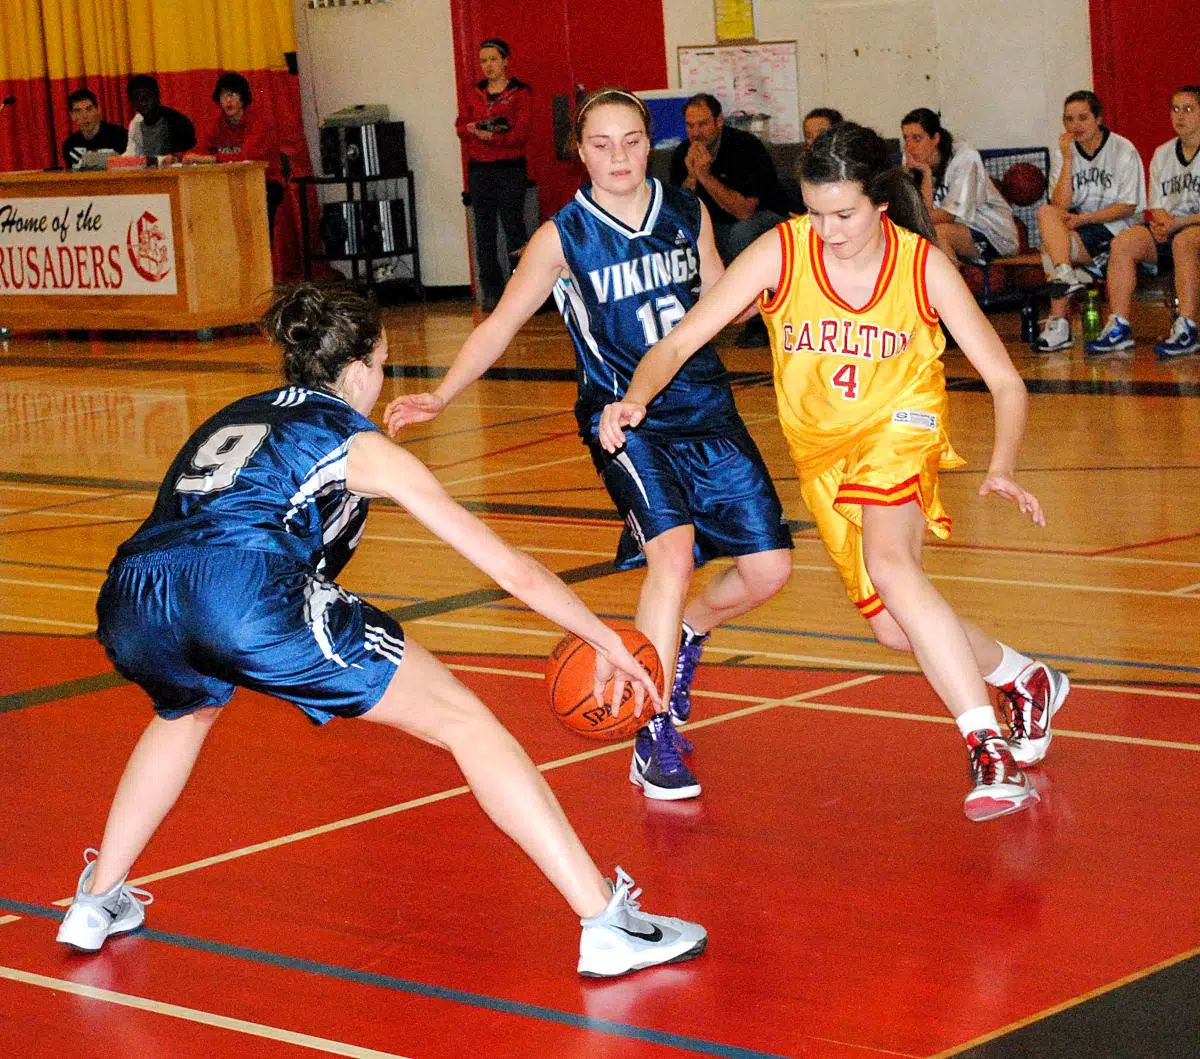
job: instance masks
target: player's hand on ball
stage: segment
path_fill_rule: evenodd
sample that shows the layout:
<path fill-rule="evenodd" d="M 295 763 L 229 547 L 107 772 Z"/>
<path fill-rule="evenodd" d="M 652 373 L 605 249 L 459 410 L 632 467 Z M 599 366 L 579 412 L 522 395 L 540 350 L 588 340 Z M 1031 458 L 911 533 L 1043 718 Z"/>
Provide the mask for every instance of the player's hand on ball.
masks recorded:
<path fill-rule="evenodd" d="M 432 393 L 403 395 L 392 400 L 385 409 L 383 419 L 389 436 L 394 436 L 402 427 L 428 421 L 434 418 L 444 410 L 446 401 Z"/>
<path fill-rule="evenodd" d="M 993 493 L 1017 504 L 1022 513 L 1028 516 L 1037 526 L 1045 526 L 1046 520 L 1037 497 L 1017 483 L 1011 476 L 1001 473 L 989 472 L 980 487 L 979 492 L 980 497 Z"/>
<path fill-rule="evenodd" d="M 600 706 L 608 706 L 612 715 L 616 716 L 625 695 L 626 684 L 631 684 L 634 695 L 634 716 L 640 716 L 647 697 L 656 709 L 661 705 L 661 694 L 646 671 L 623 644 L 619 640 L 617 646 L 608 649 L 600 648 L 596 649 L 594 695 Z M 610 678 L 613 682 L 611 701 L 605 702 L 604 689 Z"/>
<path fill-rule="evenodd" d="M 638 402 L 628 401 L 620 401 L 607 405 L 603 410 L 598 431 L 598 439 L 602 447 L 610 453 L 618 451 L 625 443 L 624 427 L 635 428 L 646 416 L 646 407 Z"/>

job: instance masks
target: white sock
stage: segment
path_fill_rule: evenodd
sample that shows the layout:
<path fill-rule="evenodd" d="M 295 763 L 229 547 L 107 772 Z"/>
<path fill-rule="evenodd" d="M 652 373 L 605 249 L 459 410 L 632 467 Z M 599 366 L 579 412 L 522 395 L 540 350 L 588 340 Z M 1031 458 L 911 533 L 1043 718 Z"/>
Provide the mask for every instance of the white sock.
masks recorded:
<path fill-rule="evenodd" d="M 1034 661 L 1002 643 L 998 643 L 1002 651 L 1002 659 L 994 671 L 983 678 L 989 686 L 1000 687 L 1011 683 Z"/>
<path fill-rule="evenodd" d="M 954 719 L 964 739 L 973 732 L 985 730 L 999 734 L 1000 728 L 993 708 L 989 705 L 969 709 Z"/>
<path fill-rule="evenodd" d="M 1129 319 L 1119 314 L 1113 313 L 1110 318 L 1113 321 L 1122 326 L 1129 326 Z"/>

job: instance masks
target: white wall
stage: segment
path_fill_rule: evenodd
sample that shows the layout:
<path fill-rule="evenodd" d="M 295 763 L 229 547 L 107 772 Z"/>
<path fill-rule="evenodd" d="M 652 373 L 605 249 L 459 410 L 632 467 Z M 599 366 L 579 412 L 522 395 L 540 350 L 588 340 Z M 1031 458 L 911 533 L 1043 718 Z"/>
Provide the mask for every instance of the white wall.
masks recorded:
<path fill-rule="evenodd" d="M 467 285 L 470 281 L 464 209 L 461 202 L 462 176 L 461 155 L 454 127 L 457 104 L 449 3 L 426 0 L 401 0 L 373 6 L 308 10 L 302 0 L 293 0 L 306 134 L 315 167 L 319 168 L 317 127 L 321 116 L 360 103 L 386 103 L 392 119 L 404 121 L 408 161 L 415 177 L 422 274 L 426 286 Z"/>
<path fill-rule="evenodd" d="M 1087 0 L 757 0 L 759 40 L 797 40 L 799 55 L 798 89 L 801 112 L 818 105 L 831 106 L 894 137 L 902 114 L 922 104 L 941 111 L 944 123 L 955 135 L 980 147 L 1054 144 L 1061 130 L 1061 101 L 1069 91 L 1092 86 Z M 308 10 L 302 0 L 294 0 L 306 134 L 315 161 L 318 117 L 357 103 L 387 103 L 394 119 L 405 121 L 409 161 L 416 178 L 423 278 L 429 286 L 465 285 L 470 282 L 459 145 L 453 126 L 457 108 L 450 13 L 448 0 L 398 0 L 386 5 Z M 663 0 L 668 72 L 673 88 L 678 86 L 677 47 L 715 42 L 714 0 Z"/>
<path fill-rule="evenodd" d="M 958 137 L 981 147 L 1053 144 L 1061 131 L 1061 100 L 1072 90 L 1091 87 L 1091 55 L 1087 0 L 757 0 L 757 39 L 798 41 L 798 89 L 801 114 L 815 106 L 831 106 L 888 136 L 897 136 L 900 118 L 910 109 L 925 105 L 941 112 L 943 123 Z M 678 86 L 677 47 L 716 42 L 712 0 L 663 0 L 670 85 Z"/>

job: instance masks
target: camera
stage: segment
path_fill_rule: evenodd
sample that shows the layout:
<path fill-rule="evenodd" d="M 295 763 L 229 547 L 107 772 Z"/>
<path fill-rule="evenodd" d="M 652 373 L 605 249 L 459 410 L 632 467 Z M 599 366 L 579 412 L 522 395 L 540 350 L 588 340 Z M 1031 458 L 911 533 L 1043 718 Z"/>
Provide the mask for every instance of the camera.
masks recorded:
<path fill-rule="evenodd" d="M 510 131 L 511 127 L 510 121 L 506 117 L 485 118 L 476 123 L 476 128 L 482 131 L 497 133 L 502 133 Z"/>

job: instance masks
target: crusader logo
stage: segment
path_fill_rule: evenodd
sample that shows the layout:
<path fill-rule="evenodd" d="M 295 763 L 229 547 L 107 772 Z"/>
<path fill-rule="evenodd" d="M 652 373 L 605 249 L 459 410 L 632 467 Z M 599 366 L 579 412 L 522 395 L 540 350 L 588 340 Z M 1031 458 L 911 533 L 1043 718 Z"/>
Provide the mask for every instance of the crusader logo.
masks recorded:
<path fill-rule="evenodd" d="M 171 272 L 171 253 L 157 217 L 148 210 L 129 225 L 127 236 L 127 247 L 130 260 L 135 271 L 146 281 L 156 283 L 161 281 Z"/>

